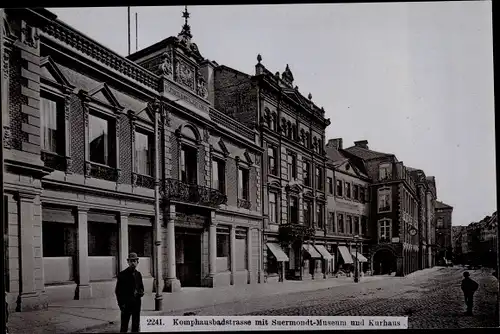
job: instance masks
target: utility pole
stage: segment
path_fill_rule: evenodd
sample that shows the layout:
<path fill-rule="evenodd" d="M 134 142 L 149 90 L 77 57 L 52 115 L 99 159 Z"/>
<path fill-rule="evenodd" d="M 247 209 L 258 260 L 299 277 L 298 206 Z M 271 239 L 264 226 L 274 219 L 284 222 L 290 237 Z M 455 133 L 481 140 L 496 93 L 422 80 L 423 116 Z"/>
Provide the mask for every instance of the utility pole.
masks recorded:
<path fill-rule="evenodd" d="M 159 118 L 160 112 L 162 107 L 159 101 L 155 101 L 154 106 L 154 134 L 155 138 L 154 143 L 155 147 L 154 150 L 154 183 L 155 205 L 155 245 L 154 249 L 155 253 L 155 266 L 154 264 L 155 272 L 155 288 L 156 292 L 155 297 L 155 311 L 159 311 L 162 310 L 162 294 L 160 288 L 160 281 L 161 263 L 160 259 L 161 253 L 161 234 L 160 217 L 159 194 L 159 170 L 160 172 L 159 163 Z"/>
<path fill-rule="evenodd" d="M 136 40 L 135 50 L 137 53 L 138 49 L 138 14 L 136 11 L 135 16 L 135 24 L 136 32 L 135 30 Z"/>

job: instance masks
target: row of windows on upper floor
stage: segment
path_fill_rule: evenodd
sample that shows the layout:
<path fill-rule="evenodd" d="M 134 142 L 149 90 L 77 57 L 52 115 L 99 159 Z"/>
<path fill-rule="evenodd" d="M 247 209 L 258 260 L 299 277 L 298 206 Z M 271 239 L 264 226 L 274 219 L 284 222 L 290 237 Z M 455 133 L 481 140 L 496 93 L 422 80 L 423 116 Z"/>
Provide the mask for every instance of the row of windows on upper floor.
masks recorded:
<path fill-rule="evenodd" d="M 88 117 L 88 136 L 89 162 L 109 167 L 116 167 L 116 124 L 105 116 L 91 111 Z M 61 103 L 57 98 L 45 93 L 41 98 L 40 107 L 40 146 L 43 151 L 58 155 L 64 155 L 65 142 L 64 137 L 65 131 L 64 118 L 61 114 L 60 109 Z M 133 155 L 133 172 L 139 175 L 153 178 L 154 156 L 154 134 L 141 128 L 136 128 L 133 134 L 134 138 Z M 182 182 L 193 184 L 198 184 L 198 164 L 197 149 L 190 145 L 181 145 L 180 154 L 179 177 Z M 226 167 L 223 159 L 218 159 L 214 157 L 212 161 L 212 187 L 226 194 Z M 242 165 L 238 169 L 238 200 L 249 201 L 249 170 Z"/>
<path fill-rule="evenodd" d="M 283 117 L 280 125 L 277 121 L 277 116 L 275 113 L 271 113 L 266 107 L 265 112 L 265 123 L 269 129 L 273 131 L 277 131 L 290 140 L 298 142 L 306 148 L 308 149 L 312 149 L 315 153 L 320 154 L 324 153 L 323 143 L 322 139 L 316 137 L 311 135 L 310 132 L 303 129 L 301 129 L 299 133 L 298 129 L 297 124 L 292 124 L 292 122 L 288 121 Z"/>

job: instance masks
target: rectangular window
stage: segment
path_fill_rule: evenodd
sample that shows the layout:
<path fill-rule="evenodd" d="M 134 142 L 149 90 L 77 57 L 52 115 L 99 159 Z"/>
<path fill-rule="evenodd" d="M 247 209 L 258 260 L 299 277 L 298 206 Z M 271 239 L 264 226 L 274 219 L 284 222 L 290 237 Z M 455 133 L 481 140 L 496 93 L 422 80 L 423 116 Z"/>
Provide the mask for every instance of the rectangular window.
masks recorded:
<path fill-rule="evenodd" d="M 290 223 L 294 224 L 298 224 L 298 198 L 294 196 L 291 196 L 290 199 Z"/>
<path fill-rule="evenodd" d="M 339 233 L 345 233 L 344 223 L 343 214 L 338 214 L 337 217 L 338 225 L 338 229 Z"/>
<path fill-rule="evenodd" d="M 367 227 L 367 218 L 366 216 L 362 216 L 361 219 L 361 233 L 362 235 L 366 235 L 368 234 Z"/>
<path fill-rule="evenodd" d="M 183 145 L 181 152 L 181 181 L 190 184 L 197 184 L 197 150 L 187 145 Z"/>
<path fill-rule="evenodd" d="M 333 181 L 332 177 L 327 177 L 328 191 L 329 194 L 333 194 Z"/>
<path fill-rule="evenodd" d="M 439 228 L 443 228 L 444 226 L 444 222 L 442 218 L 438 218 L 437 221 L 437 226 L 435 227 Z"/>
<path fill-rule="evenodd" d="M 331 232 L 334 233 L 336 232 L 336 230 L 335 217 L 334 212 L 329 212 L 329 221 Z"/>
<path fill-rule="evenodd" d="M 274 147 L 270 146 L 268 148 L 268 162 L 269 174 L 273 175 L 277 175 L 276 156 L 276 150 Z"/>
<path fill-rule="evenodd" d="M 151 144 L 150 136 L 144 133 L 136 131 L 135 134 L 135 172 L 139 174 L 149 176 L 153 175 L 152 167 L 153 165 L 153 148 Z"/>
<path fill-rule="evenodd" d="M 355 200 L 359 200 L 359 185 L 353 185 L 353 199 Z"/>
<path fill-rule="evenodd" d="M 270 192 L 269 195 L 269 222 L 272 223 L 277 223 L 277 214 L 278 216 L 277 209 L 277 194 L 273 192 Z"/>
<path fill-rule="evenodd" d="M 391 197 L 391 192 L 389 188 L 382 188 L 378 190 L 378 211 L 381 212 L 387 212 L 391 211 L 391 201 L 390 203 Z"/>
<path fill-rule="evenodd" d="M 354 233 L 355 235 L 359 235 L 360 233 L 360 218 L 358 217 L 354 217 Z"/>
<path fill-rule="evenodd" d="M 111 165 L 111 147 L 110 130 L 109 121 L 103 118 L 90 114 L 89 117 L 89 139 L 90 161 L 96 163 L 104 165 Z"/>
<path fill-rule="evenodd" d="M 341 197 L 343 196 L 343 192 L 342 181 L 340 180 L 336 180 L 336 186 L 337 196 Z"/>
<path fill-rule="evenodd" d="M 381 220 L 379 223 L 379 242 L 390 242 L 391 240 L 391 224 L 390 220 Z"/>
<path fill-rule="evenodd" d="M 316 167 L 316 187 L 318 190 L 322 190 L 324 189 L 323 178 L 323 169 L 320 167 Z"/>
<path fill-rule="evenodd" d="M 56 101 L 46 98 L 42 97 L 40 100 L 40 145 L 42 150 L 44 150 L 55 153 L 59 153 L 58 140 L 59 135 L 58 130 L 59 128 L 58 123 L 60 123 L 57 114 L 58 104 Z"/>
<path fill-rule="evenodd" d="M 295 179 L 296 179 L 297 175 L 296 170 L 296 156 L 293 154 L 288 154 L 287 160 L 288 168 L 288 175 L 290 180 Z"/>
<path fill-rule="evenodd" d="M 246 200 L 250 199 L 249 198 L 249 172 L 248 170 L 243 168 L 239 168 L 238 173 L 238 198 Z"/>
<path fill-rule="evenodd" d="M 304 219 L 304 224 L 307 226 L 311 226 L 312 220 L 311 222 L 312 209 L 312 205 L 311 201 L 307 200 L 304 200 L 304 213 L 303 211 Z"/>
<path fill-rule="evenodd" d="M 365 188 L 361 186 L 359 190 L 359 200 L 363 203 L 365 203 L 366 199 L 365 196 L 366 196 L 365 192 Z"/>
<path fill-rule="evenodd" d="M 346 192 L 345 194 L 347 198 L 351 198 L 351 184 L 349 182 L 345 182 L 345 192 Z"/>
<path fill-rule="evenodd" d="M 303 164 L 303 177 L 304 185 L 310 187 L 311 185 L 310 167 L 310 163 L 306 161 Z"/>
<path fill-rule="evenodd" d="M 318 228 L 323 229 L 324 224 L 323 219 L 323 213 L 324 209 L 323 204 L 319 203 L 317 203 L 316 206 L 316 219 Z"/>
<path fill-rule="evenodd" d="M 379 167 L 379 179 L 382 180 L 390 179 L 391 177 L 391 165 L 387 163 L 385 164 L 381 164 Z"/>
<path fill-rule="evenodd" d="M 222 193 L 225 194 L 225 164 L 222 160 L 214 158 L 212 161 L 212 188 L 218 190 Z"/>
<path fill-rule="evenodd" d="M 350 216 L 346 216 L 347 233 L 349 234 L 353 234 L 353 224 L 352 217 Z"/>

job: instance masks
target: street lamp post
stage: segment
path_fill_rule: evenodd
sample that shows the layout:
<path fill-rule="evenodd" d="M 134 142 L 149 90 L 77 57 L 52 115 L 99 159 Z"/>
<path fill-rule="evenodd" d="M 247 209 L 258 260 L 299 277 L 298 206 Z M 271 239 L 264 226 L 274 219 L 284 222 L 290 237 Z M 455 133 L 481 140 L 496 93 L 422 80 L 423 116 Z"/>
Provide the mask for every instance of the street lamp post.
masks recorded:
<path fill-rule="evenodd" d="M 359 264 L 358 255 L 358 243 L 359 235 L 355 235 L 354 238 L 356 249 L 355 269 L 354 276 L 354 282 L 357 283 L 359 282 L 359 272 L 358 268 Z"/>

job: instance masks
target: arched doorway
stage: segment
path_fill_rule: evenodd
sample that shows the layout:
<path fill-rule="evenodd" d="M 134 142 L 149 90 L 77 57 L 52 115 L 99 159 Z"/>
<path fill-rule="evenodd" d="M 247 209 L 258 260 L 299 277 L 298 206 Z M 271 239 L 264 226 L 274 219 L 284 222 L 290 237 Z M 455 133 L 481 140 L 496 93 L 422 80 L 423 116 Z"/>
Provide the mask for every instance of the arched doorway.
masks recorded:
<path fill-rule="evenodd" d="M 389 249 L 385 249 L 383 248 L 378 250 L 374 253 L 372 262 L 373 264 L 373 275 L 382 275 L 389 274 L 396 271 L 396 257 L 394 253 Z"/>

